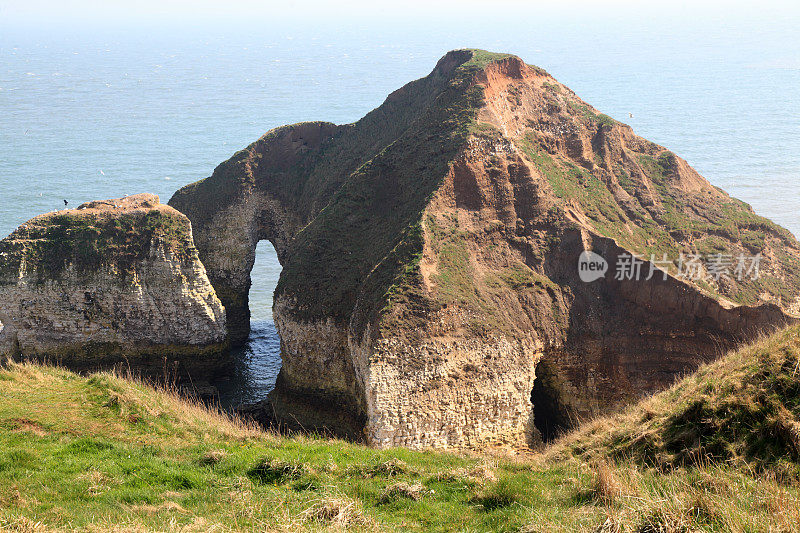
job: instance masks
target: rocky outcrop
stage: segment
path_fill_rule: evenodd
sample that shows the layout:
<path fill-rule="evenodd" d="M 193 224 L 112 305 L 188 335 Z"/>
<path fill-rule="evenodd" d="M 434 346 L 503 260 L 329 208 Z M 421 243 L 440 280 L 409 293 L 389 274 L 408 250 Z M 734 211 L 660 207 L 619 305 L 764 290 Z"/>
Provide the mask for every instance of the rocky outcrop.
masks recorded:
<path fill-rule="evenodd" d="M 268 408 L 286 423 L 328 429 L 381 446 L 480 446 L 497 442 L 541 442 L 560 429 L 663 387 L 679 375 L 763 330 L 794 320 L 800 285 L 800 245 L 788 231 L 753 213 L 750 207 L 718 190 L 668 150 L 636 136 L 628 126 L 599 113 L 542 70 L 509 55 L 462 49 L 445 55 L 430 75 L 392 93 L 384 104 L 354 124 L 307 123 L 277 128 L 218 167 L 211 177 L 179 190 L 169 202 L 192 220 L 200 256 L 227 311 L 232 342 L 243 342 L 248 330 L 247 295 L 256 242 L 271 240 L 284 268 L 275 294 L 274 317 L 281 337 L 283 366 Z M 701 265 L 697 279 L 685 276 L 685 257 L 760 255 L 759 275 L 737 276 L 733 264 L 722 277 Z M 610 269 L 605 276 L 586 283 L 579 277 L 578 260 L 588 250 L 603 256 Z M 616 278 L 614 268 L 639 257 L 642 279 Z"/>
<path fill-rule="evenodd" d="M 40 215 L 23 224 L 0 244 L 0 353 L 17 358 L 45 359 L 79 369 L 104 367 L 123 361 L 140 370 L 162 372 L 165 365 L 170 373 L 175 371 L 202 374 L 223 363 L 222 356 L 226 346 L 224 309 L 215 294 L 193 244 L 191 225 L 188 219 L 171 207 L 160 204 L 157 195 L 141 194 L 119 199 L 83 204 L 77 208 Z"/>

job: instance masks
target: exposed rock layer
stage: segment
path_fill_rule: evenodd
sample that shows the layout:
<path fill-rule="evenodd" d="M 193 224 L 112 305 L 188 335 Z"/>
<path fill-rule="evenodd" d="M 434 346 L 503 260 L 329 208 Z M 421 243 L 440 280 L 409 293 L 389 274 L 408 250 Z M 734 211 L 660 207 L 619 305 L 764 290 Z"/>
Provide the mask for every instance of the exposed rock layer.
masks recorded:
<path fill-rule="evenodd" d="M 75 209 L 53 212 L 33 218 L 0 242 L 0 319 L 4 326 L 0 336 L 0 353 L 23 358 L 47 359 L 78 368 L 95 368 L 125 361 L 133 367 L 148 371 L 177 370 L 201 374 L 222 363 L 221 356 L 225 349 L 225 314 L 194 248 L 190 221 L 170 206 L 160 204 L 157 195 L 141 194 L 125 198 L 84 204 Z"/>
<path fill-rule="evenodd" d="M 711 185 L 676 155 L 635 135 L 629 127 L 597 112 L 543 71 L 508 55 L 464 50 L 447 53 L 430 75 L 393 92 L 382 106 L 354 124 L 307 123 L 278 128 L 218 167 L 210 178 L 179 190 L 169 203 L 192 219 L 200 256 L 228 313 L 232 342 L 243 342 L 248 330 L 247 295 L 256 242 L 270 239 L 284 268 L 275 296 L 274 316 L 281 337 L 283 365 L 270 406 L 280 418 L 307 427 L 322 427 L 379 445 L 438 446 L 478 446 L 494 442 L 538 442 L 549 429 L 604 412 L 661 387 L 734 344 L 793 319 L 800 285 L 800 246 L 791 234 Z M 704 280 L 677 279 L 680 254 L 762 254 L 759 277 L 713 276 L 701 269 Z M 613 267 L 630 253 L 669 259 L 650 280 L 616 280 Z M 605 277 L 588 284 L 578 278 L 578 257 L 587 249 L 603 255 L 613 270 Z"/>

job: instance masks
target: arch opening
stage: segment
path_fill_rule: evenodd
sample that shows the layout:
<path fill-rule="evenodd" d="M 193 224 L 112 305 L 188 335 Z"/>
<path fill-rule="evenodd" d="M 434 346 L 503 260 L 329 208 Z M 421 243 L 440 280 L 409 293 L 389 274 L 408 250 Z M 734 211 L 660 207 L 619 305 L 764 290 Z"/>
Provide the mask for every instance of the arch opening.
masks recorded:
<path fill-rule="evenodd" d="M 282 269 L 275 249 L 269 240 L 261 240 L 256 244 L 254 261 L 250 273 L 250 283 L 248 293 L 248 304 L 250 323 L 249 334 L 245 343 L 232 349 L 231 354 L 232 365 L 230 375 L 213 384 L 217 388 L 220 405 L 228 409 L 262 402 L 273 389 L 281 366 L 280 341 L 272 315 L 273 295 Z"/>

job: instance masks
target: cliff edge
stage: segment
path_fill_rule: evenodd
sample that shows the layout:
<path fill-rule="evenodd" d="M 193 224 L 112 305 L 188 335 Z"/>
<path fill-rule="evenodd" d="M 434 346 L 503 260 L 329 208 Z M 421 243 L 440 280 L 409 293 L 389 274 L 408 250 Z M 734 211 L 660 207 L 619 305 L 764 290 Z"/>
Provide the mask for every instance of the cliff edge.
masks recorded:
<path fill-rule="evenodd" d="M 167 364 L 170 372 L 177 370 L 201 374 L 221 363 L 221 355 L 226 347 L 224 310 L 209 281 L 193 243 L 191 224 L 185 216 L 168 206 L 160 204 L 157 196 L 148 193 L 118 199 L 86 203 L 75 209 L 52 212 L 32 218 L 0 242 L 0 354 L 25 359 L 45 359 L 80 369 L 101 367 L 125 361 L 137 368 L 161 372 Z"/>
<path fill-rule="evenodd" d="M 666 386 L 677 377 L 757 334 L 795 320 L 800 284 L 800 245 L 792 235 L 710 184 L 677 155 L 634 134 L 630 127 L 598 112 L 544 71 L 510 55 L 458 49 L 444 56 L 429 75 L 392 93 L 381 106 L 354 124 L 304 123 L 275 129 L 216 168 L 211 177 L 180 189 L 169 202 L 191 219 L 200 256 L 227 312 L 231 342 L 244 342 L 249 331 L 247 297 L 257 241 L 266 239 L 273 243 L 284 269 L 275 293 L 274 314 L 281 340 L 283 365 L 269 408 L 283 420 L 364 439 L 377 446 L 478 446 L 498 442 L 539 444 L 582 419 L 603 413 Z M 598 256 L 605 262 L 605 274 L 589 280 L 580 275 L 582 258 Z"/>

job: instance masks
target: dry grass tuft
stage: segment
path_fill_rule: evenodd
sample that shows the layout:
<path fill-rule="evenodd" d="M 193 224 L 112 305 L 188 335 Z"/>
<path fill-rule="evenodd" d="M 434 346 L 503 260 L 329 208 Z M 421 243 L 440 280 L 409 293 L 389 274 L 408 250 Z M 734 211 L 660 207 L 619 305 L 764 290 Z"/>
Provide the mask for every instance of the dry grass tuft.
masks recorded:
<path fill-rule="evenodd" d="M 594 530 L 594 533 L 619 533 L 622 529 L 620 523 L 612 517 L 608 517 L 607 519 Z"/>
<path fill-rule="evenodd" d="M 354 467 L 355 473 L 365 478 L 380 477 L 393 477 L 404 474 L 413 473 L 407 463 L 399 459 L 393 458 L 377 464 L 369 465 L 358 465 Z"/>
<path fill-rule="evenodd" d="M 307 471 L 307 467 L 302 463 L 285 462 L 272 458 L 264 458 L 254 467 L 248 471 L 248 477 L 256 483 L 267 484 L 279 484 L 291 480 L 298 479 Z"/>
<path fill-rule="evenodd" d="M 199 460 L 200 464 L 209 466 L 217 464 L 223 460 L 224 458 L 228 456 L 227 452 L 223 450 L 211 450 L 206 452 L 201 456 Z"/>
<path fill-rule="evenodd" d="M 800 499 L 791 495 L 785 488 L 781 487 L 774 491 L 770 491 L 765 495 L 763 503 L 760 504 L 772 518 L 774 522 L 774 531 L 784 532 L 795 531 L 800 530 Z"/>
<path fill-rule="evenodd" d="M 43 524 L 43 522 L 36 521 L 23 517 L 20 517 L 7 520 L 0 518 L 0 533 L 40 533 L 52 530 Z"/>
<path fill-rule="evenodd" d="M 411 484 L 404 482 L 398 482 L 386 488 L 379 499 L 379 503 L 388 503 L 396 500 L 400 498 L 406 498 L 415 501 L 420 501 L 426 489 L 422 484 L 418 483 Z"/>
<path fill-rule="evenodd" d="M 179 504 L 172 501 L 166 501 L 156 505 L 139 505 L 131 507 L 132 511 L 149 515 L 154 515 L 167 512 L 184 513 L 188 512 Z"/>
<path fill-rule="evenodd" d="M 612 504 L 618 500 L 625 492 L 623 485 L 611 465 L 605 461 L 598 461 L 592 467 L 594 474 L 593 484 L 590 490 L 595 499 L 605 504 Z"/>
<path fill-rule="evenodd" d="M 472 468 L 459 468 L 451 471 L 443 472 L 437 472 L 432 478 L 438 481 L 444 481 L 448 482 L 459 481 L 463 481 L 469 484 L 483 484 L 496 482 L 498 478 L 495 473 L 496 465 L 484 462 Z"/>
<path fill-rule="evenodd" d="M 79 479 L 87 481 L 89 485 L 88 489 L 88 493 L 93 496 L 99 495 L 109 490 L 110 486 L 114 481 L 105 473 L 95 469 L 92 469 L 80 475 Z"/>
<path fill-rule="evenodd" d="M 303 511 L 300 515 L 307 521 L 311 521 L 320 523 L 339 528 L 347 528 L 353 526 L 365 526 L 373 523 L 364 514 L 358 502 L 349 498 L 342 496 L 329 497 L 316 501 L 308 508 Z"/>

